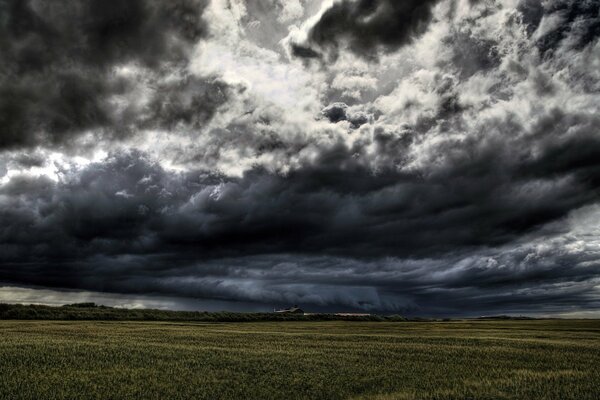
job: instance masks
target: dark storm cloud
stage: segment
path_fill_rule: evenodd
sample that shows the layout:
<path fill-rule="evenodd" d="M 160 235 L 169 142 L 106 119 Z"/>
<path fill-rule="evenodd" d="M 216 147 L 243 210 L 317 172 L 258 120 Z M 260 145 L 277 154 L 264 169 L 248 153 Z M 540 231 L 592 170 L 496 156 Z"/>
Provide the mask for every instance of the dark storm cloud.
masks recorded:
<path fill-rule="evenodd" d="M 59 144 L 85 130 L 108 129 L 110 134 L 125 134 L 135 119 L 131 105 L 119 110 L 111 97 L 129 94 L 136 83 L 114 74 L 114 68 L 129 64 L 133 64 L 159 75 L 166 66 L 173 68 L 185 61 L 192 45 L 200 38 L 206 35 L 206 26 L 201 16 L 207 2 L 203 0 L 182 0 L 163 2 L 145 0 L 115 1 L 88 0 L 82 1 L 61 0 L 50 2 L 31 0 L 1 0 L 0 5 L 0 139 L 0 148 L 22 147 L 37 144 Z"/>
<path fill-rule="evenodd" d="M 291 47 L 292 55 L 297 57 L 310 59 L 313 58 L 320 58 L 321 56 L 319 53 L 309 47 L 300 45 L 298 44 L 292 44 Z"/>
<path fill-rule="evenodd" d="M 155 126 L 165 129 L 172 129 L 180 125 L 193 129 L 201 128 L 211 118 L 218 108 L 225 103 L 231 94 L 229 85 L 218 79 L 204 79 L 187 75 L 183 79 L 156 85 L 154 89 L 154 95 L 149 105 L 148 119 L 144 123 L 150 127 Z"/>
<path fill-rule="evenodd" d="M 349 107 L 345 103 L 337 102 L 330 105 L 324 108 L 321 112 L 330 122 L 335 123 L 342 121 L 346 121 L 350 122 L 352 128 L 356 129 L 363 125 L 367 123 L 369 119 L 367 115 L 363 112 L 355 112 L 349 111 Z"/>
<path fill-rule="evenodd" d="M 544 18 L 554 18 L 557 22 L 552 28 L 542 34 L 537 41 L 537 46 L 542 53 L 546 55 L 554 51 L 561 45 L 580 50 L 590 43 L 596 40 L 600 35 L 600 3 L 596 1 L 584 0 L 585 1 L 573 0 L 551 0 L 543 3 Z M 524 18 L 530 28 L 534 27 L 540 23 L 538 2 L 527 2 L 523 10 Z"/>
<path fill-rule="evenodd" d="M 0 214 L 0 280 L 18 285 L 36 285 L 124 293 L 152 293 L 227 300 L 274 303 L 303 302 L 326 310 L 337 306 L 394 311 L 457 313 L 473 298 L 482 298 L 481 310 L 520 310 L 527 301 L 542 300 L 557 309 L 571 302 L 591 302 L 583 297 L 593 289 L 588 282 L 598 273 L 596 253 L 564 251 L 569 239 L 550 250 L 531 244 L 512 247 L 508 245 L 545 227 L 556 234 L 569 229 L 559 224 L 550 225 L 573 210 L 598 201 L 600 184 L 598 118 L 588 114 L 567 114 L 554 109 L 538 119 L 528 131 L 512 122 L 491 120 L 483 132 L 496 131 L 498 135 L 444 143 L 435 166 L 411 173 L 383 166 L 403 163 L 401 156 L 411 141 L 380 131 L 369 146 L 354 147 L 341 142 L 320 149 L 319 154 L 283 176 L 257 167 L 238 178 L 203 171 L 170 173 L 142 152 L 115 153 L 103 162 L 68 172 L 64 180 L 57 183 L 46 178 L 14 177 L 0 189 L 2 208 Z M 292 254 L 286 264 L 275 260 L 283 254 Z M 374 157 L 383 162 L 381 169 L 373 170 Z M 364 150 L 376 146 L 375 155 Z"/>
<path fill-rule="evenodd" d="M 282 175 L 258 167 L 237 178 L 199 171 L 182 174 L 168 173 L 157 163 L 138 152 L 116 154 L 103 163 L 93 164 L 78 173 L 70 172 L 68 182 L 55 183 L 45 178 L 15 177 L 2 187 L 0 193 L 3 197 L 2 227 L 3 258 L 14 261 L 36 255 L 19 238 L 29 244 L 36 240 L 46 244 L 40 248 L 42 259 L 48 251 L 60 259 L 67 255 L 87 257 L 98 253 L 119 254 L 125 252 L 186 254 L 192 258 L 286 252 L 321 253 L 370 258 L 380 256 L 413 257 L 468 251 L 481 246 L 500 245 L 566 215 L 569 211 L 598 200 L 600 173 L 597 163 L 600 149 L 596 128 L 600 122 L 597 117 L 584 114 L 565 114 L 557 110 L 539 118 L 529 132 L 519 132 L 519 126 L 489 125 L 486 130 L 506 129 L 495 139 L 473 139 L 446 143 L 437 151 L 448 156 L 438 159 L 436 167 L 410 173 L 384 166 L 403 163 L 402 154 L 410 143 L 410 139 L 380 132 L 373 137 L 374 155 L 359 147 L 336 142 L 299 168 Z M 372 170 L 374 156 L 381 164 L 377 171 Z M 521 140 L 525 133 L 532 139 L 526 146 Z"/>
<path fill-rule="evenodd" d="M 575 242 L 552 241 L 550 246 L 539 243 L 472 256 L 419 260 L 404 260 L 388 259 L 369 261 L 327 256 L 303 256 L 288 254 L 234 257 L 193 262 L 172 257 L 108 256 L 100 256 L 57 266 L 47 265 L 45 271 L 53 271 L 42 284 L 69 285 L 76 288 L 139 295 L 149 293 L 200 299 L 213 299 L 263 305 L 267 310 L 276 305 L 301 304 L 310 311 L 368 310 L 423 315 L 476 315 L 496 313 L 551 313 L 565 311 L 574 307 L 593 308 L 600 305 L 600 299 L 594 289 L 594 280 L 600 271 L 599 254 L 565 250 Z M 31 264 L 25 267 L 32 278 L 42 281 Z"/>
<path fill-rule="evenodd" d="M 325 11 L 319 20 L 311 29 L 308 36 L 308 46 L 313 45 L 331 51 L 335 55 L 339 49 L 341 44 L 345 44 L 357 55 L 369 58 L 375 56 L 379 50 L 392 51 L 411 42 L 415 38 L 425 32 L 432 17 L 432 8 L 439 0 L 404 0 L 400 1 L 388 0 L 344 0 L 334 3 L 331 8 Z M 316 52 L 305 46 L 297 46 L 293 53 L 300 57 L 315 57 Z"/>
<path fill-rule="evenodd" d="M 47 162 L 42 154 L 33 152 L 25 152 L 23 153 L 18 153 L 13 156 L 11 161 L 15 163 L 20 167 L 26 168 L 35 167 L 41 167 Z"/>
<path fill-rule="evenodd" d="M 521 0 L 517 6 L 517 10 L 521 13 L 523 24 L 525 25 L 528 35 L 530 35 L 536 30 L 540 23 L 544 14 L 544 9 L 541 0 Z"/>
<path fill-rule="evenodd" d="M 254 42 L 243 42 L 235 35 L 199 47 L 193 68 L 186 69 L 195 42 L 208 37 L 201 16 L 206 2 L 167 2 L 133 1 L 96 11 L 107 2 L 0 2 L 2 6 L 0 80 L 0 215 L 0 283 L 142 295 L 154 294 L 270 305 L 304 304 L 316 310 L 359 309 L 408 313 L 465 314 L 497 312 L 562 311 L 574 305 L 590 308 L 599 306 L 597 290 L 600 267 L 596 231 L 584 224 L 600 217 L 596 204 L 600 199 L 600 121 L 594 96 L 596 71 L 577 59 L 593 61 L 597 7 L 594 2 L 523 1 L 516 11 L 477 1 L 466 10 L 455 10 L 452 23 L 431 31 L 434 44 L 416 47 L 408 63 L 375 71 L 372 64 L 352 61 L 352 54 L 308 77 L 298 64 L 280 64 L 276 52 L 262 51 L 279 47 L 286 21 L 258 30 L 274 16 L 267 3 L 249 2 L 243 17 L 210 7 L 217 26 L 229 27 L 232 21 L 249 31 Z M 307 43 L 292 45 L 292 51 L 307 60 L 347 49 L 366 59 L 407 45 L 427 29 L 435 1 L 337 1 L 310 30 Z M 46 146 L 71 144 L 79 133 L 92 130 L 97 140 L 148 130 L 133 139 L 96 148 L 109 156 L 82 166 Z M 197 76 L 192 72 L 208 55 L 230 75 L 250 83 L 236 85 L 216 76 Z M 117 72 L 124 65 L 131 67 L 127 74 Z M 277 11 L 284 3 L 270 2 Z M 269 101 L 258 97 L 268 91 Z"/>
<path fill-rule="evenodd" d="M 445 42 L 452 50 L 452 56 L 451 61 L 456 66 L 462 79 L 467 78 L 478 72 L 487 71 L 498 67 L 501 61 L 497 48 L 497 44 L 492 40 L 485 38 L 478 38 L 468 28 L 463 30 L 459 29 L 452 32 L 452 34 L 445 38 Z"/>

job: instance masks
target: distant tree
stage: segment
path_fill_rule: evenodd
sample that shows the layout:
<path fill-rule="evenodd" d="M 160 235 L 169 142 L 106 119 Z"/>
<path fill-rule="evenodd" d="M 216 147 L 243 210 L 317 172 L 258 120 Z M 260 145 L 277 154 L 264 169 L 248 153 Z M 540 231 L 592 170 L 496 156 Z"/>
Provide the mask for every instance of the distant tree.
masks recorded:
<path fill-rule="evenodd" d="M 87 308 L 93 308 L 100 307 L 93 302 L 81 302 L 83 303 L 78 303 L 66 304 L 62 306 L 64 307 L 68 307 Z"/>

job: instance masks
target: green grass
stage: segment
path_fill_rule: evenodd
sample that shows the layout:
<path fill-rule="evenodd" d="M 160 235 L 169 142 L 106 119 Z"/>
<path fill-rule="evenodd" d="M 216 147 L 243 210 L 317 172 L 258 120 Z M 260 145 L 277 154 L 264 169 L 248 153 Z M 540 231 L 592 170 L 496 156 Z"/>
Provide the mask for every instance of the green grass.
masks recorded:
<path fill-rule="evenodd" d="M 536 320 L 532 321 L 466 321 L 444 322 L 285 322 L 229 323 L 0 321 L 0 399 L 364 399 L 596 399 L 600 398 L 600 321 Z"/>

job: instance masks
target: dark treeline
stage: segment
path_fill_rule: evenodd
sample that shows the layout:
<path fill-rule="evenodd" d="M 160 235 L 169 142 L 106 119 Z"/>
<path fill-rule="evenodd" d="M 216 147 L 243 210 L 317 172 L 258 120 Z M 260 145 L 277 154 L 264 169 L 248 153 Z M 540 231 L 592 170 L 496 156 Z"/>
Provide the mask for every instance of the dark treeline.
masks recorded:
<path fill-rule="evenodd" d="M 362 316 L 344 316 L 332 314 L 315 314 L 305 315 L 301 314 L 269 313 L 205 312 L 179 311 L 172 311 L 152 309 L 136 309 L 114 308 L 88 303 L 73 304 L 57 307 L 38 305 L 0 304 L 0 320 L 107 320 L 130 321 L 188 321 L 211 322 L 238 322 L 277 321 L 316 321 L 337 320 L 360 321 L 406 321 L 403 317 L 395 315 L 389 316 L 370 315 Z"/>

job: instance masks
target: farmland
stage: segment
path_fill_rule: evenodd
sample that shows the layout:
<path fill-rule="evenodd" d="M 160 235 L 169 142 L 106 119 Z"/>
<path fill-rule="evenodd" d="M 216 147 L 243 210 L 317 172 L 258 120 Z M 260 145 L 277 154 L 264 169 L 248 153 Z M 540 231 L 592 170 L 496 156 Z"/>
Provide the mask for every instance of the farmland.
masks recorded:
<path fill-rule="evenodd" d="M 427 322 L 294 321 L 227 323 L 208 322 L 32 321 L 0 321 L 0 399 L 367 399 L 513 399 L 598 399 L 600 395 L 600 321 L 586 320 L 475 321 Z"/>

